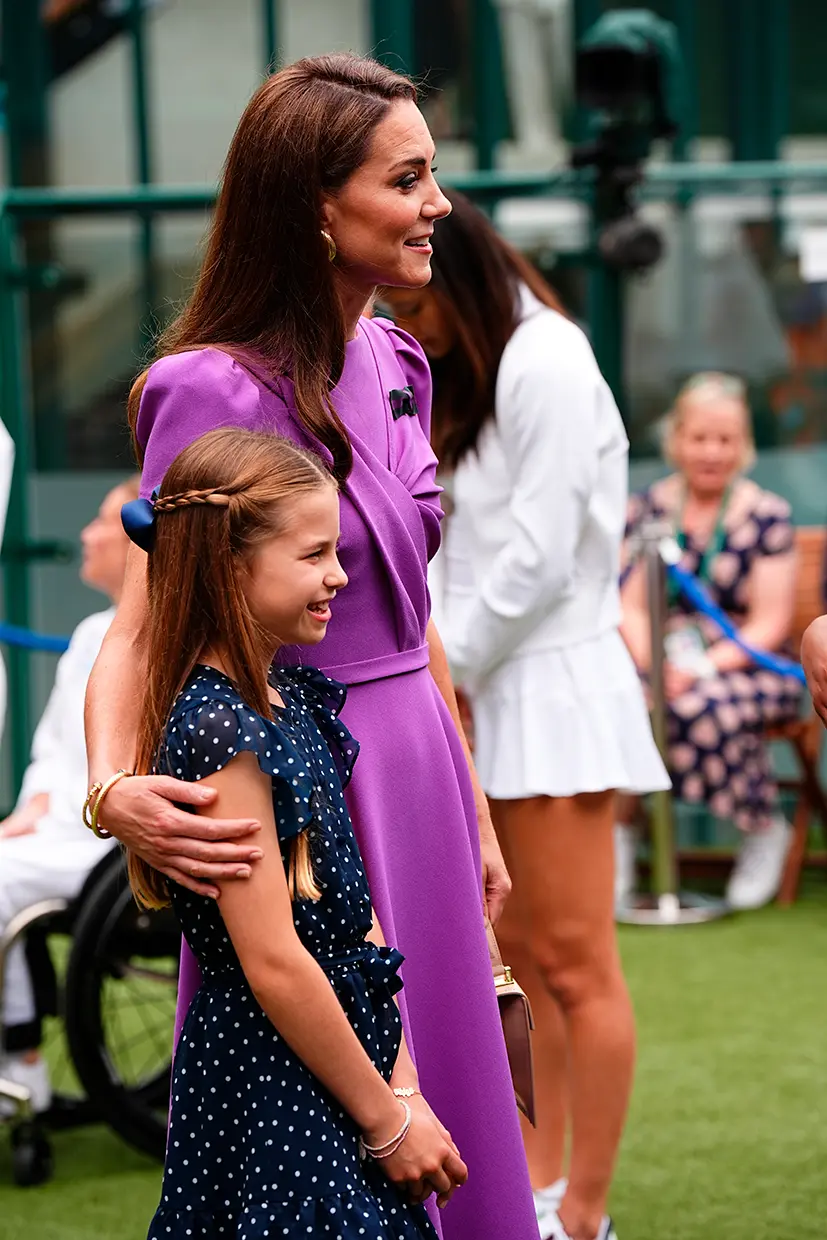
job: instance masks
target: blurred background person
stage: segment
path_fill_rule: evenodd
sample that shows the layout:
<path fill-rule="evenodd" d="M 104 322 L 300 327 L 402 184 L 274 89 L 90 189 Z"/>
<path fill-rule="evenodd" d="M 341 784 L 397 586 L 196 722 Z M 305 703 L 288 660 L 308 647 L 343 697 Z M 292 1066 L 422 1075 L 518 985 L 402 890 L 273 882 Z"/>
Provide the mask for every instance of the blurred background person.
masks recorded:
<path fill-rule="evenodd" d="M 69 647 L 57 664 L 55 683 L 33 739 L 31 756 L 15 809 L 0 825 L 0 933 L 17 913 L 44 898 L 75 898 L 91 870 L 116 841 L 99 839 L 82 824 L 81 811 L 86 793 L 86 757 L 83 716 L 86 683 L 121 593 L 129 543 L 121 525 L 120 506 L 139 495 L 138 475 L 108 492 L 96 516 L 82 531 L 81 581 L 109 597 L 112 606 L 85 619 L 75 629 Z M 8 954 L 2 1000 L 3 1051 L 0 1055 L 0 1076 L 29 1089 L 35 1112 L 47 1111 L 51 1098 L 48 1070 L 40 1051 L 41 1031 L 23 941 L 19 941 Z M 5 1105 L 0 1098 L 0 1119 Z"/>
<path fill-rule="evenodd" d="M 606 1201 L 629 1098 L 634 1064 L 634 1020 L 616 945 L 613 897 L 613 828 L 617 787 L 646 792 L 669 784 L 655 747 L 640 686 L 618 630 L 620 612 L 617 582 L 626 500 L 628 443 L 617 408 L 582 332 L 565 316 L 552 290 L 460 193 L 449 192 L 453 210 L 434 237 L 433 278 L 427 289 L 383 293 L 398 323 L 420 341 L 432 364 L 434 380 L 433 442 L 443 470 L 452 471 L 453 510 L 445 537 L 443 619 L 446 648 L 453 671 L 472 708 L 477 766 L 513 882 L 513 891 L 497 930 L 503 953 L 530 996 L 534 1010 L 538 1128 L 524 1130 L 541 1236 L 558 1240 L 606 1240 L 614 1236 Z M 571 1139 L 568 1183 L 562 1177 L 567 1129 Z"/>
<path fill-rule="evenodd" d="M 676 471 L 631 499 L 627 534 L 632 540 L 644 520 L 653 516 L 670 520 L 682 551 L 682 565 L 705 584 L 715 602 L 734 620 L 745 642 L 768 653 L 783 650 L 794 615 L 796 572 L 793 530 L 788 502 L 743 476 L 755 458 L 749 406 L 741 379 L 711 371 L 691 378 L 679 392 L 665 425 L 664 454 Z M 764 734 L 765 727 L 795 718 L 800 710 L 802 687 L 795 677 L 754 667 L 748 655 L 676 594 L 671 592 L 667 629 L 665 677 L 668 706 L 669 764 L 676 798 L 708 807 L 714 816 L 734 821 L 744 835 L 727 887 L 727 900 L 736 909 L 756 909 L 772 899 L 780 886 L 791 830 L 781 811 Z M 640 562 L 631 569 L 622 592 L 624 638 L 644 681 L 650 668 L 651 650 L 645 575 Z M 629 799 L 620 805 L 617 838 L 618 899 L 622 901 L 634 884 L 635 806 Z"/>
<path fill-rule="evenodd" d="M 0 545 L 3 540 L 14 465 L 14 443 L 4 423 L 0 420 Z M 0 737 L 2 737 L 6 718 L 7 686 L 6 666 L 1 652 L 0 655 Z"/>

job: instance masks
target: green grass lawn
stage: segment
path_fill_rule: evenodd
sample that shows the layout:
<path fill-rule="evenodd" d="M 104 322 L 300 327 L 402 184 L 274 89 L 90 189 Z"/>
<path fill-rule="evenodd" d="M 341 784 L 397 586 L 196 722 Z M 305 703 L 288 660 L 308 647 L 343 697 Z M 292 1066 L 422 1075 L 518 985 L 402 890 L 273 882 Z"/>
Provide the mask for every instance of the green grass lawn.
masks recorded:
<path fill-rule="evenodd" d="M 827 1181 L 827 882 L 813 877 L 793 910 L 771 909 L 705 926 L 671 930 L 623 928 L 621 944 L 638 1015 L 640 1051 L 636 1090 L 611 1202 L 621 1240 L 821 1240 L 827 1230 L 824 1186 Z M 57 1174 L 50 1185 L 25 1191 L 11 1187 L 8 1141 L 0 1130 L 0 1240 L 143 1240 L 158 1196 L 160 1170 L 102 1129 L 96 1128 L 55 1135 Z"/>

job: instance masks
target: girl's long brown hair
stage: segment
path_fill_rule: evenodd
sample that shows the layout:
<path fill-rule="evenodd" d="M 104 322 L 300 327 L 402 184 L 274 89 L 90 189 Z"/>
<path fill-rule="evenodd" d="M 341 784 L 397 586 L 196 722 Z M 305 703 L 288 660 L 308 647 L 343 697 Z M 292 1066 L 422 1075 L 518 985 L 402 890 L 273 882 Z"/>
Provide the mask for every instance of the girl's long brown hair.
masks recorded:
<path fill-rule="evenodd" d="M 329 396 L 344 369 L 346 329 L 322 227 L 323 197 L 335 194 L 367 157 L 373 132 L 396 100 L 417 100 L 415 84 L 371 59 L 343 53 L 303 59 L 271 76 L 256 92 L 242 116 L 231 144 L 199 279 L 187 306 L 159 339 L 156 357 L 209 346 L 251 353 L 274 376 L 291 373 L 297 411 L 308 432 L 332 453 L 334 475 L 343 483 L 352 464 L 351 444 Z M 133 441 L 146 370 L 134 383 L 128 402 Z"/>
<path fill-rule="evenodd" d="M 137 773 L 150 773 L 157 760 L 168 719 L 176 699 L 206 647 L 226 652 L 228 668 L 243 700 L 258 714 L 271 717 L 266 669 L 274 641 L 254 620 L 243 590 L 244 572 L 257 545 L 279 533 L 285 519 L 287 502 L 300 494 L 337 484 L 318 457 L 273 434 L 221 428 L 201 436 L 177 456 L 166 473 L 158 496 L 154 547 L 148 557 L 148 612 L 144 635 L 148 671 L 137 748 Z M 131 851 L 127 854 L 130 883 L 140 904 L 158 908 L 169 902 L 165 878 Z M 301 832 L 292 845 L 290 876 L 294 894 L 302 898 L 317 898 L 306 834 Z"/>
<path fill-rule="evenodd" d="M 431 439 L 442 466 L 453 470 L 465 455 L 475 449 L 483 426 L 494 416 L 495 386 L 502 354 L 521 318 L 521 289 L 524 285 L 544 304 L 565 314 L 559 299 L 535 268 L 499 235 L 486 216 L 457 190 L 444 191 L 452 204 L 452 213 L 441 221 L 433 239 L 432 280 L 429 287 L 456 334 L 456 344 L 445 358 L 433 361 L 434 396 Z"/>

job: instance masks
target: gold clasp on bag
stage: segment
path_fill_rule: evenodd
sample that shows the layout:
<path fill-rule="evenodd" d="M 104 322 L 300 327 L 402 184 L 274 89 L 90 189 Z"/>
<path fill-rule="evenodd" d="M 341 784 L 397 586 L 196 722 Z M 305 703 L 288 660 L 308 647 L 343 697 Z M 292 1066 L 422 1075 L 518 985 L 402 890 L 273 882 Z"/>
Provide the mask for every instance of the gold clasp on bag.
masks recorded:
<path fill-rule="evenodd" d="M 502 974 L 495 977 L 495 986 L 498 987 L 511 986 L 514 982 L 512 971 L 510 966 L 504 965 Z"/>

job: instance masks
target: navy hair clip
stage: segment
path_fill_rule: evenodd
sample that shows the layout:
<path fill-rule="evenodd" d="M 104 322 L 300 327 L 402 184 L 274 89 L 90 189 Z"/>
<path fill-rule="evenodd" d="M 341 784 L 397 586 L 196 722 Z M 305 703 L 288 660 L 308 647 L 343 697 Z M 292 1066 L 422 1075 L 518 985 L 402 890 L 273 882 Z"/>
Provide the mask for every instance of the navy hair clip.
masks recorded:
<path fill-rule="evenodd" d="M 129 502 L 123 505 L 121 511 L 121 518 L 123 527 L 130 540 L 147 553 L 151 552 L 154 542 L 156 516 L 154 503 L 158 496 L 157 488 L 149 500 L 141 498 Z"/>

